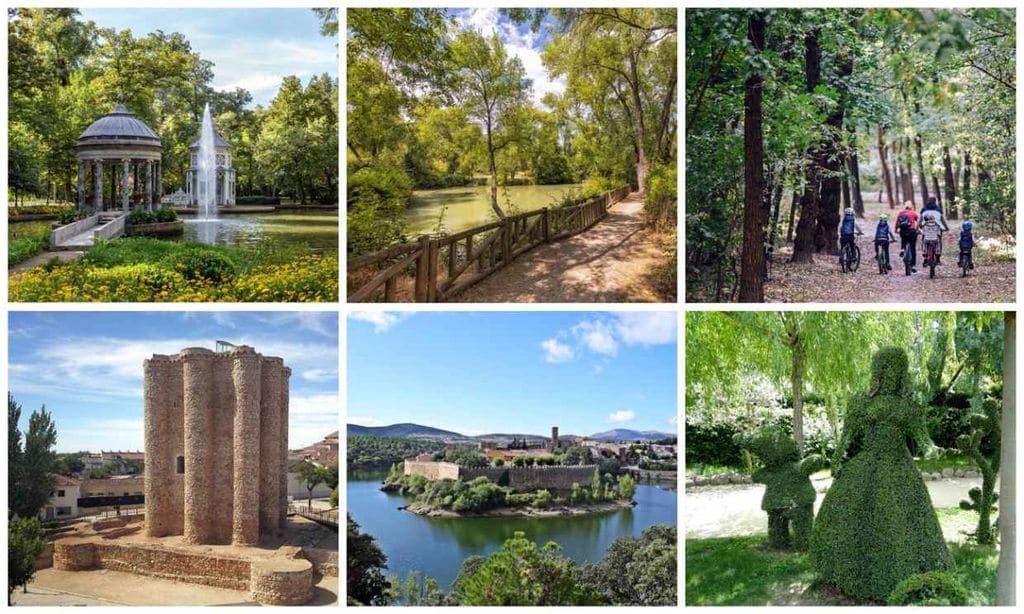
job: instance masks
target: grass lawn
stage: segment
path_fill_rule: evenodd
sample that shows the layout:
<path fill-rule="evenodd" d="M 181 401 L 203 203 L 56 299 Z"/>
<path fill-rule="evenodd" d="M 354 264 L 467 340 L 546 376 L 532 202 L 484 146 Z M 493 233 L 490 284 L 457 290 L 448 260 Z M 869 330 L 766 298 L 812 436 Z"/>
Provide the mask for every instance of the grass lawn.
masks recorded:
<path fill-rule="evenodd" d="M 830 587 L 815 585 L 816 574 L 806 553 L 769 551 L 764 547 L 765 535 L 739 537 L 686 539 L 686 606 L 726 605 L 856 605 L 853 601 Z M 993 605 L 995 601 L 995 588 L 998 560 L 998 549 L 949 541 L 949 548 L 956 565 L 954 573 L 970 595 L 970 605 Z M 975 513 L 952 509 L 937 510 L 941 524 L 951 523 L 966 524 L 970 519 L 960 517 L 969 514 L 976 521 Z"/>

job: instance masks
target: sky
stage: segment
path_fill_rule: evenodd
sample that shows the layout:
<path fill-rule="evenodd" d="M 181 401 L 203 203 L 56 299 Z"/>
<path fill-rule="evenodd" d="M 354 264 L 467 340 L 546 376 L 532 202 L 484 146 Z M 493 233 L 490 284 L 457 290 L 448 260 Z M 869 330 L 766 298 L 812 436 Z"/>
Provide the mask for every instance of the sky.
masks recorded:
<path fill-rule="evenodd" d="M 311 9 L 190 9 L 186 8 L 170 9 L 104 9 L 82 8 L 81 19 L 94 21 L 100 27 L 131 30 L 135 37 L 142 37 L 157 30 L 182 33 L 201 57 L 214 63 L 214 89 L 230 90 L 240 86 L 252 94 L 254 105 L 268 106 L 285 76 L 296 75 L 306 84 L 313 75 L 327 73 L 336 78 L 338 71 L 338 55 L 337 38 L 320 36 L 318 19 Z"/>
<path fill-rule="evenodd" d="M 500 432 L 546 435 L 555 424 L 563 434 L 588 435 L 616 428 L 676 432 L 677 324 L 673 312 L 528 312 L 355 312 L 349 316 L 347 332 L 347 422 L 373 427 L 409 421 L 470 435 Z"/>
<path fill-rule="evenodd" d="M 518 57 L 521 61 L 528 77 L 532 82 L 532 98 L 539 106 L 544 95 L 549 92 L 560 94 L 566 89 L 566 83 L 563 76 L 553 80 L 544 67 L 541 58 L 542 47 L 548 41 L 549 35 L 543 27 L 536 33 L 532 32 L 529 22 L 518 26 L 506 17 L 499 15 L 497 8 L 455 9 L 452 14 L 460 26 L 480 32 L 488 36 L 497 33 L 505 47 L 508 55 Z"/>
<path fill-rule="evenodd" d="M 26 431 L 30 414 L 45 404 L 57 426 L 57 451 L 143 450 L 143 360 L 155 354 L 174 354 L 187 347 L 215 348 L 216 339 L 253 346 L 260 354 L 282 357 L 293 373 L 290 379 L 289 449 L 297 449 L 316 442 L 338 428 L 339 399 L 338 384 L 338 314 L 327 312 L 75 312 L 12 312 L 9 317 L 9 390 L 22 407 L 20 429 Z"/>

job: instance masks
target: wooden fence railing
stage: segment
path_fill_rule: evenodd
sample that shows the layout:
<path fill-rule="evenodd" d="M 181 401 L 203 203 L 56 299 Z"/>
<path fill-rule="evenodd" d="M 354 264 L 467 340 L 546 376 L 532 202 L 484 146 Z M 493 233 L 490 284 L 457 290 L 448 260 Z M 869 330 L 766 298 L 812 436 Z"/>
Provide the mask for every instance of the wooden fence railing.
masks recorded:
<path fill-rule="evenodd" d="M 347 267 L 348 302 L 439 302 L 447 300 L 492 274 L 533 248 L 583 232 L 607 216 L 607 208 L 629 195 L 630 186 L 623 186 L 574 205 L 557 208 L 546 208 L 507 217 L 501 220 L 455 233 L 435 236 L 421 235 L 415 241 L 399 244 L 386 249 L 349 259 Z"/>

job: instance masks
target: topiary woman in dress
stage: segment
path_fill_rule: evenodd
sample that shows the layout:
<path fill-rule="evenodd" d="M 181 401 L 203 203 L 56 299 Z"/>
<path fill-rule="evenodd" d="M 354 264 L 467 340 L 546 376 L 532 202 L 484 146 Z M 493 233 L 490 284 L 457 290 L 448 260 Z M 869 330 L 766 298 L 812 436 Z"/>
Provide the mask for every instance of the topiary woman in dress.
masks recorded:
<path fill-rule="evenodd" d="M 832 584 L 849 596 L 863 600 L 884 601 L 900 581 L 920 572 L 951 569 L 952 563 L 928 491 L 907 446 L 907 440 L 927 434 L 923 412 L 910 398 L 907 354 L 899 348 L 884 348 L 874 356 L 872 364 L 872 387 L 868 394 L 856 397 L 850 402 L 836 459 L 848 458 L 835 471 L 835 480 L 825 497 L 814 525 L 811 543 L 811 557 L 822 581 Z"/>

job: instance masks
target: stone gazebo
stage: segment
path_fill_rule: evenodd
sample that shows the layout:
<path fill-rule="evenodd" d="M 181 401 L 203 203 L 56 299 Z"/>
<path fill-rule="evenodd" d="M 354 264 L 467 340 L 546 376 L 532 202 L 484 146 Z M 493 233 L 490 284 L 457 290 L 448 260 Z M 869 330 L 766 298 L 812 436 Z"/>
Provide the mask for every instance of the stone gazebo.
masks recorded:
<path fill-rule="evenodd" d="M 156 133 L 119 102 L 111 112 L 91 124 L 81 135 L 74 146 L 78 168 L 78 208 L 83 211 L 90 202 L 96 212 L 119 209 L 127 214 L 136 202 L 151 211 L 160 200 L 162 143 Z M 87 174 L 90 178 L 91 198 L 86 183 Z M 105 178 L 110 185 L 105 186 Z"/>
<path fill-rule="evenodd" d="M 231 144 L 221 137 L 214 127 L 213 133 L 216 162 L 216 197 L 215 204 L 218 208 L 235 206 L 235 196 L 236 172 L 232 167 Z M 186 174 L 186 189 L 188 206 L 192 208 L 198 208 L 198 191 L 197 187 L 198 163 L 198 155 L 200 142 L 198 139 L 190 145 L 190 165 Z"/>

